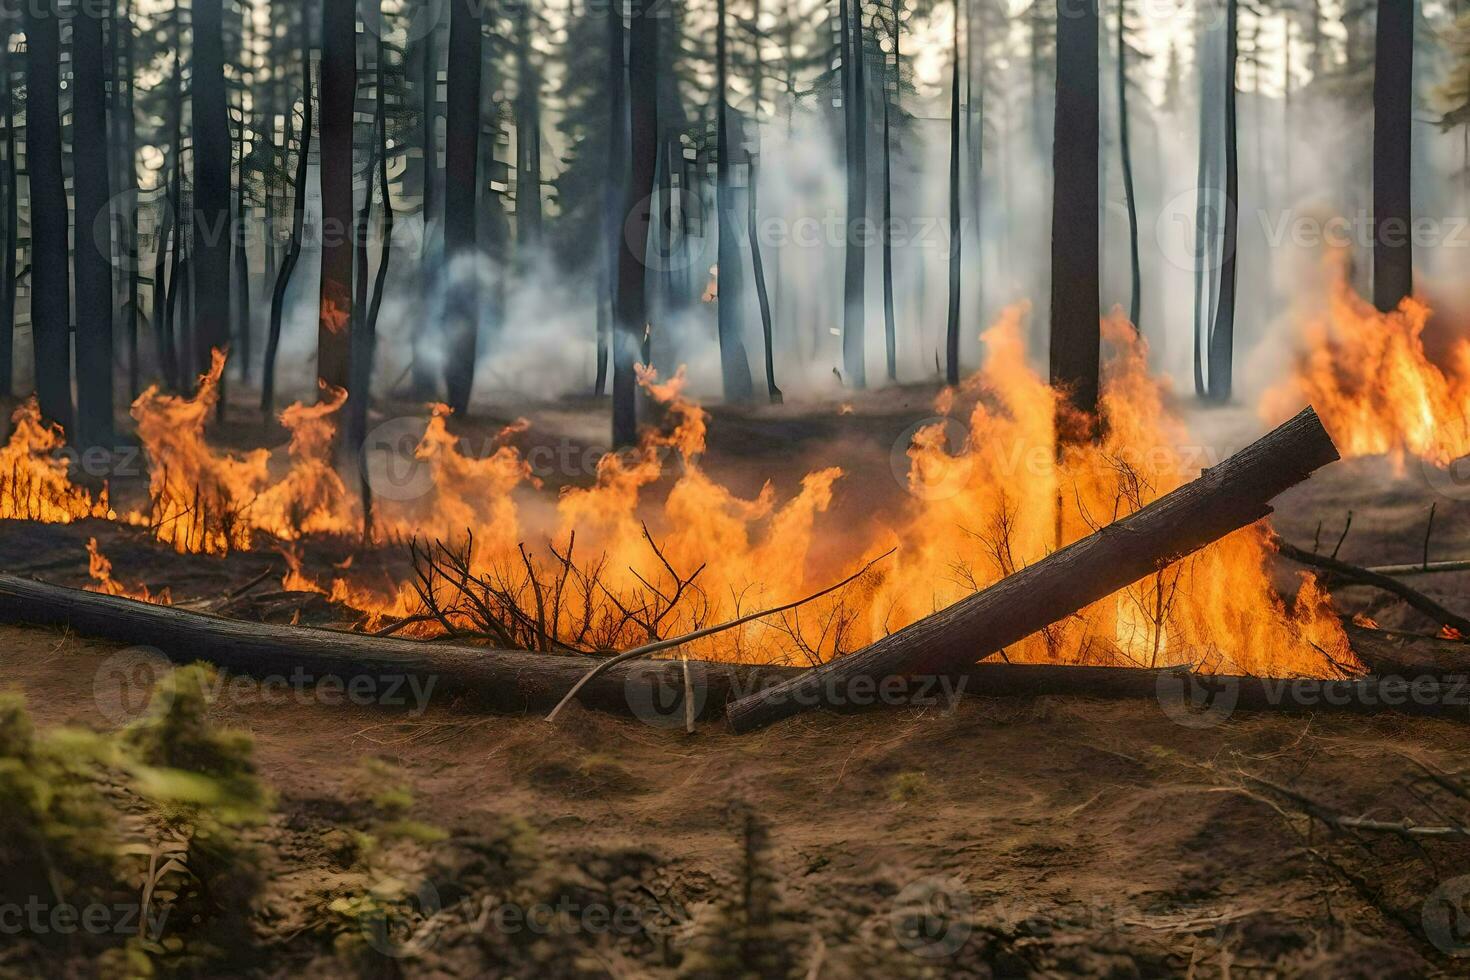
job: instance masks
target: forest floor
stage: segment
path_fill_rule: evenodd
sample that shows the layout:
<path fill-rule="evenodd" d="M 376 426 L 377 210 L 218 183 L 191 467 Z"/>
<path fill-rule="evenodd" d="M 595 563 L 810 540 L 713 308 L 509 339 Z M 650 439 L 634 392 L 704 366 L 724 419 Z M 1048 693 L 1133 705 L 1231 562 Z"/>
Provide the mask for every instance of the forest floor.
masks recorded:
<path fill-rule="evenodd" d="M 276 797 L 269 820 L 249 832 L 266 882 L 251 914 L 252 943 L 227 952 L 201 973 L 326 976 L 721 976 L 722 935 L 733 935 L 767 881 L 775 884 L 768 926 L 752 942 L 769 963 L 790 960 L 793 976 L 1235 976 L 1408 977 L 1461 974 L 1470 945 L 1470 844 L 1327 831 L 1251 781 L 1265 778 L 1342 813 L 1391 821 L 1427 811 L 1414 759 L 1453 772 L 1470 750 L 1468 719 L 1238 713 L 1208 728 L 1179 725 L 1154 702 L 964 697 L 951 706 L 795 719 L 741 738 L 710 725 L 692 736 L 579 710 L 552 730 L 537 718 L 470 715 L 438 702 L 403 714 L 316 696 L 303 701 L 231 686 L 210 711 L 211 722 L 251 733 L 257 772 Z M 893 445 L 927 410 L 932 390 L 896 388 L 853 404 L 714 411 L 705 467 L 739 494 L 754 495 L 767 477 L 789 492 L 807 469 L 843 464 L 864 492 L 837 493 L 829 526 L 864 520 L 904 491 L 889 471 Z M 1350 510 L 1354 518 L 1340 556 L 1366 565 L 1420 559 L 1430 504 L 1436 504 L 1432 559 L 1470 556 L 1470 492 L 1447 496 L 1419 471 L 1371 458 L 1335 465 L 1280 500 L 1274 526 L 1296 544 L 1335 543 Z M 172 588 L 176 600 L 225 593 L 281 559 L 268 550 L 223 560 L 162 552 L 140 530 L 96 522 L 44 527 L 15 522 L 0 526 L 0 569 L 76 586 L 87 583 L 85 539 L 97 536 L 120 581 Z M 51 630 L 0 626 L 1 685 L 24 692 L 36 725 L 114 730 L 120 721 L 98 689 L 119 646 Z M 545 446 L 596 448 L 605 433 L 605 406 L 590 402 L 526 411 Z M 1367 590 L 1342 589 L 1338 604 L 1390 627 L 1424 631 L 1425 621 Z M 67 952 L 27 935 L 0 945 L 0 974 L 23 975 Z M 1222 410 L 1191 421 L 1227 452 L 1260 427 L 1242 412 Z M 405 889 L 416 897 L 378 923 L 342 912 L 342 898 Z M 385 783 L 401 786 L 409 817 L 444 833 L 394 833 L 377 808 Z M 1415 577 L 1414 584 L 1454 607 L 1470 594 L 1470 574 Z M 326 568 L 352 550 L 348 544 L 312 546 L 307 567 Z M 238 422 L 223 433 L 227 443 L 260 445 L 260 427 Z M 325 604 L 301 618 L 319 624 L 340 618 Z M 385 574 L 402 572 L 402 556 L 380 555 Z M 757 812 L 770 846 L 741 818 Z M 486 434 L 509 418 L 478 421 Z"/>

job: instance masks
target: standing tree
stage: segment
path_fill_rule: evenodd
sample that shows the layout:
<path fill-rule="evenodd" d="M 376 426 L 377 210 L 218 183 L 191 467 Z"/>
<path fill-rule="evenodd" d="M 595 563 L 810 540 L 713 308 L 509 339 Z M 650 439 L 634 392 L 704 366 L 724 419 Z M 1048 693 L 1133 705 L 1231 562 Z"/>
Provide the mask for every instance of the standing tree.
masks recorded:
<path fill-rule="evenodd" d="M 1076 409 L 1088 415 L 1095 413 L 1099 388 L 1100 339 L 1099 216 L 1099 24 L 1097 0 L 1069 4 L 1057 19 L 1056 42 L 1057 83 L 1054 136 L 1050 376 L 1053 385 L 1065 391 Z"/>
<path fill-rule="evenodd" d="M 717 0 L 716 51 L 716 124 L 717 130 L 716 197 L 718 216 L 718 264 L 719 270 L 718 329 L 724 396 L 727 401 L 746 402 L 753 396 L 753 385 L 743 338 L 744 322 L 743 261 L 740 252 L 734 194 L 730 179 L 730 164 L 736 150 L 730 140 L 728 97 L 728 40 L 726 0 Z"/>
<path fill-rule="evenodd" d="M 108 153 L 83 145 L 79 137 L 72 153 L 75 202 L 74 265 L 76 304 L 77 443 L 84 446 L 105 446 L 113 440 L 113 301 L 111 217 L 109 203 L 111 193 Z M 103 133 L 107 128 L 107 65 L 101 12 L 81 5 L 72 18 L 75 83 L 73 91 L 73 122 L 76 134 Z"/>
<path fill-rule="evenodd" d="M 33 0 L 25 5 L 25 27 L 27 44 L 26 151 L 29 180 L 32 239 L 31 306 L 36 393 L 42 415 L 72 432 L 71 368 L 68 204 L 63 174 L 60 108 L 60 31 L 56 0 Z"/>
<path fill-rule="evenodd" d="M 229 347 L 231 310 L 231 168 L 233 149 L 229 126 L 224 67 L 224 44 L 221 0 L 196 0 L 193 7 L 192 117 L 194 180 L 194 227 L 191 271 L 196 287 L 193 371 L 208 371 L 211 350 Z M 218 404 L 222 412 L 225 402 L 222 398 Z"/>
<path fill-rule="evenodd" d="M 867 163 L 867 94 L 864 64 L 866 59 L 861 0 L 837 0 L 841 6 L 840 27 L 842 38 L 841 56 L 846 147 L 846 172 L 847 192 L 842 350 L 846 380 L 851 386 L 860 388 L 866 385 L 865 356 L 866 231 L 868 190 Z"/>
<path fill-rule="evenodd" d="M 891 116 L 902 109 L 893 104 L 901 99 L 902 73 L 901 41 L 902 27 L 902 0 L 892 0 L 888 13 L 888 31 L 893 53 L 891 76 L 885 59 L 885 70 L 882 76 L 882 154 L 884 175 L 882 213 L 883 303 L 884 309 L 886 374 L 890 382 L 897 382 L 897 333 L 894 282 L 892 228 L 892 157 Z"/>
<path fill-rule="evenodd" d="M 10 39 L 14 29 L 14 21 L 7 15 L 0 30 L 0 103 L 5 114 L 4 259 L 0 266 L 3 281 L 0 285 L 0 398 L 10 398 L 13 393 L 14 358 L 14 332 L 17 292 L 16 284 L 19 222 L 17 149 L 13 71 L 10 49 Z"/>
<path fill-rule="evenodd" d="M 1130 265 L 1130 322 L 1136 331 L 1141 329 L 1141 274 L 1138 213 L 1135 193 L 1129 122 L 1128 97 L 1128 66 L 1129 43 L 1126 17 L 1128 0 L 1116 0 L 1116 94 L 1118 106 L 1119 143 L 1126 207 L 1129 224 Z"/>
<path fill-rule="evenodd" d="M 656 0 L 632 0 L 627 50 L 629 127 L 627 145 L 629 161 L 619 242 L 615 332 L 612 347 L 613 374 L 612 427 L 613 445 L 620 448 L 631 446 L 637 441 L 637 420 L 635 363 L 647 325 L 646 264 L 650 220 L 658 151 L 658 18 L 653 16 Z"/>
<path fill-rule="evenodd" d="M 451 263 L 474 256 L 477 246 L 478 184 L 481 84 L 483 62 L 480 0 L 451 0 L 446 117 L 446 166 L 444 230 L 446 256 Z M 447 312 L 448 346 L 445 369 L 448 404 L 460 415 L 467 411 L 473 383 L 477 342 L 478 311 L 472 288 L 458 288 L 453 308 Z M 464 274 L 467 285 L 473 285 L 473 271 Z"/>
<path fill-rule="evenodd" d="M 523 256 L 527 257 L 541 243 L 543 214 L 541 191 L 541 76 L 535 61 L 534 35 L 541 21 L 532 14 L 530 0 L 521 0 L 516 18 L 515 52 L 517 83 L 515 110 L 517 156 L 516 207 L 517 240 Z"/>
<path fill-rule="evenodd" d="M 1383 0 L 1378 6 L 1373 97 L 1374 115 L 1373 165 L 1374 303 L 1382 312 L 1392 311 L 1413 292 L 1413 262 L 1411 234 L 1411 161 L 1415 3 L 1411 0 Z"/>
<path fill-rule="evenodd" d="M 1224 59 L 1217 71 L 1201 66 L 1202 108 L 1219 99 L 1223 107 L 1223 148 L 1218 142 L 1208 120 L 1201 118 L 1199 215 L 1197 219 L 1196 288 L 1195 380 L 1199 397 L 1219 404 L 1230 400 L 1232 388 L 1233 339 L 1237 286 L 1238 199 L 1239 191 L 1236 96 L 1236 75 L 1238 59 L 1238 0 L 1225 0 Z M 1223 164 L 1224 182 L 1218 201 L 1213 193 L 1217 173 Z"/>
<path fill-rule="evenodd" d="M 954 9 L 953 34 L 951 48 L 952 66 L 949 131 L 950 146 L 949 165 L 949 235 L 950 241 L 946 338 L 946 382 L 951 385 L 958 385 L 960 378 L 959 354 L 960 348 L 961 268 L 963 252 L 961 217 L 960 96 L 961 88 L 960 11 L 959 0 L 955 1 Z"/>
<path fill-rule="evenodd" d="M 350 383 L 350 328 L 353 305 L 353 154 L 356 83 L 356 6 L 353 0 L 324 0 L 322 7 L 320 130 L 321 159 L 322 243 L 317 375 L 325 383 L 346 390 Z"/>

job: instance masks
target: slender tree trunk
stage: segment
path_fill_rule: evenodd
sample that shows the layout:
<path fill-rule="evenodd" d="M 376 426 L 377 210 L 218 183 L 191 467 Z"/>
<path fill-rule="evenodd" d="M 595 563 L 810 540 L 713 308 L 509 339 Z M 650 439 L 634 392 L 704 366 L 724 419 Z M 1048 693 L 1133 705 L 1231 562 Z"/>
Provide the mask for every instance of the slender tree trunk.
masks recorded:
<path fill-rule="evenodd" d="M 253 353 L 252 336 L 251 305 L 247 223 L 248 212 L 246 194 L 247 171 L 244 108 L 242 103 L 242 118 L 239 126 L 238 149 L 238 176 L 233 243 L 234 298 L 236 329 L 239 355 L 237 359 L 241 380 L 249 381 Z"/>
<path fill-rule="evenodd" d="M 949 208 L 949 231 L 950 241 L 945 376 L 948 384 L 958 386 L 960 379 L 960 364 L 961 269 L 963 253 L 963 239 L 961 217 L 960 76 L 961 64 L 959 0 L 955 3 L 952 45 L 952 69 L 950 111 Z"/>
<path fill-rule="evenodd" d="M 736 149 L 730 142 L 728 98 L 728 33 L 726 0 L 717 0 L 716 49 L 716 120 L 718 152 L 716 164 L 716 203 L 718 214 L 718 329 L 724 396 L 727 402 L 746 402 L 753 396 L 753 387 L 744 340 L 744 297 L 743 262 L 740 252 L 734 194 L 730 181 L 730 164 Z"/>
<path fill-rule="evenodd" d="M 431 228 L 437 216 L 438 144 L 436 130 L 438 99 L 438 55 L 436 46 L 437 26 L 430 26 L 419 43 L 419 84 L 421 103 L 419 140 L 422 159 L 422 219 L 424 240 L 427 247 Z M 436 387 L 436 380 L 424 349 L 433 333 L 422 329 L 413 346 L 411 370 L 413 396 L 419 400 L 427 400 Z M 421 268 L 420 275 L 426 309 L 431 306 L 435 278 L 430 270 Z M 431 5 L 438 0 L 424 0 Z"/>
<path fill-rule="evenodd" d="M 127 299 L 128 389 L 130 401 L 137 398 L 141 390 L 141 371 L 139 325 L 143 318 L 140 302 L 140 268 L 138 210 L 139 206 L 139 188 L 136 163 L 137 149 L 135 46 L 132 0 L 123 0 L 123 15 L 120 19 L 123 70 L 121 107 L 124 114 L 122 129 L 124 143 L 120 155 L 123 166 L 121 178 L 126 198 L 124 233 L 126 237 L 127 276 Z"/>
<path fill-rule="evenodd" d="M 768 292 L 759 233 L 758 202 L 760 135 L 763 89 L 763 64 L 757 39 L 752 83 L 753 95 L 753 109 L 750 117 L 757 149 L 747 156 L 748 170 L 747 202 L 748 206 L 747 221 L 748 242 L 751 252 L 752 268 L 762 325 L 768 398 L 771 403 L 780 405 L 785 399 L 775 380 L 773 341 L 773 317 L 770 297 Z M 758 25 L 760 20 L 760 0 L 754 0 L 752 22 Z"/>
<path fill-rule="evenodd" d="M 193 7 L 192 104 L 194 230 L 190 269 L 196 287 L 195 304 L 193 371 L 203 373 L 209 369 L 211 350 L 229 348 L 231 311 L 230 230 L 232 212 L 231 193 L 232 140 L 229 129 L 227 95 L 224 77 L 222 0 L 196 0 Z M 226 403 L 222 397 L 217 404 L 222 414 Z"/>
<path fill-rule="evenodd" d="M 10 55 L 11 26 L 7 20 L 0 42 L 0 100 L 3 104 L 5 119 L 5 216 L 3 282 L 0 286 L 0 398 L 9 398 L 13 395 L 14 357 L 14 331 L 17 291 L 16 286 L 19 220 L 13 74 L 14 70 Z"/>
<path fill-rule="evenodd" d="M 613 340 L 613 445 L 619 448 L 633 445 L 637 438 L 636 384 L 634 365 L 647 324 L 646 280 L 647 232 L 651 225 L 651 200 L 656 175 L 658 124 L 657 101 L 658 49 L 658 21 L 652 14 L 656 0 L 633 0 L 628 49 L 629 165 L 624 198 L 622 229 L 642 228 L 645 234 L 620 234 L 615 333 Z"/>
<path fill-rule="evenodd" d="M 521 2 L 517 19 L 516 55 L 518 88 L 516 104 L 517 160 L 516 221 L 518 239 L 523 255 L 528 255 L 540 242 L 542 234 L 541 170 L 540 155 L 541 132 L 540 109 L 540 80 L 532 60 L 532 34 L 534 30 L 528 2 Z"/>
<path fill-rule="evenodd" d="M 73 411 L 71 387 L 71 315 L 67 218 L 69 210 L 63 175 L 60 111 L 60 29 L 55 0 L 31 0 L 25 6 L 27 61 L 26 142 L 32 224 L 31 270 L 31 315 L 34 350 L 36 392 L 42 416 L 60 425 L 72 436 Z"/>
<path fill-rule="evenodd" d="M 328 385 L 344 389 L 350 388 L 350 328 L 353 312 L 353 158 L 356 81 L 356 7 L 353 0 L 324 0 L 322 10 L 320 125 L 320 174 L 322 210 L 322 241 L 317 376 Z"/>
<path fill-rule="evenodd" d="M 1236 68 L 1238 60 L 1237 24 L 1238 0 L 1227 0 L 1226 51 L 1224 79 L 1225 115 L 1225 157 L 1224 220 L 1218 301 L 1209 338 L 1207 385 L 1210 400 L 1221 403 L 1227 402 L 1232 396 L 1233 342 L 1237 286 L 1238 216 L 1239 188 L 1236 95 Z"/>
<path fill-rule="evenodd" d="M 481 21 L 479 0 L 451 0 L 446 121 L 446 183 L 444 224 L 446 255 L 450 263 L 477 253 L 478 171 L 482 61 Z M 449 335 L 445 374 L 449 405 L 459 414 L 467 412 L 474 378 L 479 312 L 477 299 L 473 294 L 473 274 L 456 287 L 456 299 L 447 313 Z"/>
<path fill-rule="evenodd" d="M 106 446 L 113 441 L 113 297 L 111 216 L 109 202 L 112 190 L 108 155 L 103 148 L 86 148 L 80 134 L 107 132 L 107 59 L 102 18 L 84 6 L 71 18 L 74 60 L 73 119 L 78 138 L 73 152 L 74 220 L 74 266 L 77 324 L 75 349 L 77 382 L 76 440 L 81 446 Z"/>
<path fill-rule="evenodd" d="M 1087 415 L 1095 414 L 1099 385 L 1100 339 L 1099 225 L 1099 130 L 1098 23 L 1097 0 L 1068 6 L 1057 27 L 1057 87 L 1055 112 L 1050 375 L 1053 385 L 1066 391 L 1074 407 Z"/>
<path fill-rule="evenodd" d="M 268 417 L 274 411 L 275 366 L 281 337 L 286 296 L 290 281 L 301 254 L 305 215 L 310 149 L 313 126 L 313 84 L 311 64 L 310 31 L 304 31 L 302 41 L 301 59 L 302 67 L 303 116 L 295 175 L 292 228 L 287 250 L 274 284 L 262 381 L 262 413 Z M 288 114 L 285 141 L 288 152 L 291 139 L 292 116 Z M 303 17 L 309 17 L 309 11 L 303 11 Z"/>
<path fill-rule="evenodd" d="M 866 385 L 865 347 L 866 235 L 867 213 L 867 145 L 865 52 L 860 0 L 840 0 L 843 14 L 843 73 L 847 81 L 844 103 L 847 134 L 847 230 L 845 249 L 843 336 L 842 340 L 844 369 L 849 386 L 860 388 Z"/>
<path fill-rule="evenodd" d="M 607 7 L 608 35 L 608 162 L 603 183 L 604 224 L 601 274 L 604 287 L 599 298 L 597 365 L 594 394 L 600 395 L 606 392 L 615 326 L 623 233 L 623 198 L 628 180 L 627 147 L 629 120 L 626 93 L 627 72 L 626 35 L 623 19 L 626 0 L 609 0 Z"/>
<path fill-rule="evenodd" d="M 1383 312 L 1392 311 L 1413 292 L 1413 260 L 1411 234 L 1411 163 L 1415 2 L 1411 0 L 1384 0 L 1378 4 L 1374 91 L 1374 165 L 1373 184 L 1374 206 L 1374 303 Z"/>
<path fill-rule="evenodd" d="M 1127 44 L 1125 16 L 1126 0 L 1117 0 L 1116 25 L 1117 67 L 1117 91 L 1121 163 L 1129 228 L 1131 275 L 1130 300 L 1130 322 L 1136 331 L 1141 329 L 1141 269 L 1138 219 L 1134 183 L 1129 127 L 1127 84 Z"/>
<path fill-rule="evenodd" d="M 883 79 L 883 168 L 884 172 L 882 237 L 886 367 L 888 381 L 897 382 L 896 353 L 896 323 L 892 231 L 892 164 L 891 127 L 892 101 L 901 98 L 900 92 L 902 65 L 900 45 L 902 31 L 901 12 L 901 0 L 892 0 L 891 10 L 892 24 L 892 40 L 894 51 L 892 96 L 888 80 Z"/>

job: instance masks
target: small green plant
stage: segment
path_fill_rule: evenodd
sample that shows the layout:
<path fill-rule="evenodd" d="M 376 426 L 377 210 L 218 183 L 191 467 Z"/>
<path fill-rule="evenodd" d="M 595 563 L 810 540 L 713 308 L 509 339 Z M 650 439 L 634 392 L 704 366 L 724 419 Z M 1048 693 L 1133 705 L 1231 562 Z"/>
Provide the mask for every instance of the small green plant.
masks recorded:
<path fill-rule="evenodd" d="M 916 771 L 904 771 L 894 777 L 890 791 L 890 799 L 902 806 L 920 801 L 930 795 L 931 787 L 926 775 L 922 772 Z"/>

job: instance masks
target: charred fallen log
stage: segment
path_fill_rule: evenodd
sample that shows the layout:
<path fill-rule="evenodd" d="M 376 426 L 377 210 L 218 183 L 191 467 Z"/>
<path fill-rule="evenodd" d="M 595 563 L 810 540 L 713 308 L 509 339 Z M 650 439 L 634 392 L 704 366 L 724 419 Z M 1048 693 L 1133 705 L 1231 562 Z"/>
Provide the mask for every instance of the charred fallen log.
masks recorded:
<path fill-rule="evenodd" d="M 1185 556 L 1270 514 L 1269 500 L 1340 457 L 1315 412 L 1310 408 L 1191 482 L 1130 515 L 1012 575 L 993 586 L 854 653 L 733 704 L 726 714 L 735 732 L 750 731 L 812 707 L 822 706 L 856 680 L 960 671 Z"/>
<path fill-rule="evenodd" d="M 587 672 L 592 658 L 466 647 L 301 627 L 245 622 L 0 575 L 0 622 L 65 627 L 83 635 L 149 647 L 178 664 L 204 660 L 226 670 L 260 678 L 281 677 L 331 683 L 345 690 L 365 679 L 378 691 L 398 686 L 425 695 L 433 704 L 511 712 L 543 710 L 558 702 Z M 1367 712 L 1389 711 L 1470 718 L 1470 652 L 1465 645 L 1349 627 L 1349 635 L 1359 659 L 1379 676 L 1329 681 L 1194 675 L 1181 670 L 981 663 L 954 674 L 853 684 L 825 706 L 847 711 L 884 706 L 943 706 L 962 696 L 1013 697 L 1063 696 L 1107 700 L 1154 700 L 1170 716 L 1184 724 L 1217 725 L 1236 711 Z M 635 717 L 667 728 L 684 728 L 692 690 L 694 714 L 707 719 L 720 716 L 728 703 L 810 673 L 801 669 L 690 662 L 688 676 L 681 660 L 640 660 L 615 666 L 585 685 L 576 698 L 585 707 Z"/>

